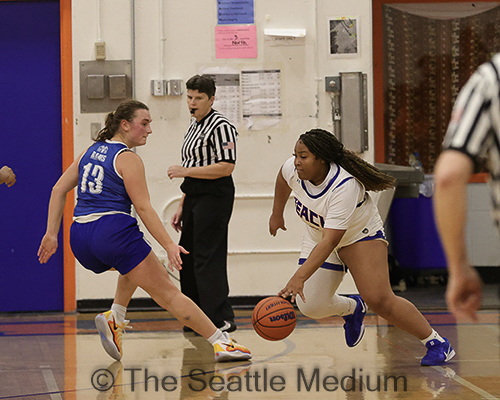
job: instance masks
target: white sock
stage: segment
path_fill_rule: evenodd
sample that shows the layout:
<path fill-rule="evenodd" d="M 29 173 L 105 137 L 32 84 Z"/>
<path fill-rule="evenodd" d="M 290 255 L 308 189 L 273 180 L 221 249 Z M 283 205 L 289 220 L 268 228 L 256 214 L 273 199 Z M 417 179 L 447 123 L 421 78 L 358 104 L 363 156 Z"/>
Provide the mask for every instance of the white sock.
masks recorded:
<path fill-rule="evenodd" d="M 425 345 L 431 340 L 436 339 L 441 342 L 445 342 L 445 341 L 433 328 L 431 335 L 425 339 L 421 340 L 421 342 Z"/>
<path fill-rule="evenodd" d="M 357 302 L 355 299 L 348 297 L 341 296 L 339 297 L 344 297 L 347 301 L 349 309 L 344 313 L 339 314 L 339 316 L 343 316 L 350 315 L 354 314 L 355 311 L 358 303 Z"/>
<path fill-rule="evenodd" d="M 227 332 L 223 332 L 218 329 L 217 329 L 215 333 L 209 338 L 208 339 L 208 340 L 212 346 L 213 345 L 218 342 L 228 341 L 231 339 L 230 338 Z"/>
<path fill-rule="evenodd" d="M 111 307 L 111 310 L 113 313 L 117 322 L 122 323 L 124 322 L 127 309 L 126 307 L 113 303 Z"/>

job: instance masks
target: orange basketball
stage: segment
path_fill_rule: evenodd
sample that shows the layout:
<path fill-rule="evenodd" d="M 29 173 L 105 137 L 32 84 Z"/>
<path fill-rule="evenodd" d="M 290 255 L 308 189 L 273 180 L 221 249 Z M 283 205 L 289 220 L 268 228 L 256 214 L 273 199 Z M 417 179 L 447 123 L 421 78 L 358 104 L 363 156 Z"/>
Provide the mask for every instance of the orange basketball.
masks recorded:
<path fill-rule="evenodd" d="M 289 336 L 294 329 L 296 324 L 296 314 L 294 308 L 290 302 L 278 296 L 274 296 L 272 297 L 267 297 L 259 302 L 254 309 L 252 316 L 252 324 L 257 334 L 266 340 L 275 341 L 281 340 Z"/>

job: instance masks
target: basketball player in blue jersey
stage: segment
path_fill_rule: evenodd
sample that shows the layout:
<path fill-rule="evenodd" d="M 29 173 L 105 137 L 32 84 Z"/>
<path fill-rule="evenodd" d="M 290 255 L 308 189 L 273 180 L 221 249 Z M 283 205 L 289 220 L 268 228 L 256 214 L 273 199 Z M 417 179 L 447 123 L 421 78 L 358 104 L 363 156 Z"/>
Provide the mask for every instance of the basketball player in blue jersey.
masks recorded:
<path fill-rule="evenodd" d="M 344 147 L 332 134 L 321 129 L 314 129 L 301 135 L 296 143 L 294 156 L 284 163 L 277 176 L 273 208 L 269 223 L 271 235 L 275 236 L 279 229 L 286 230 L 283 214 L 286 202 L 293 190 L 296 212 L 306 225 L 298 269 L 278 295 L 292 298 L 304 315 L 317 319 L 338 315 L 344 318 L 345 337 L 348 347 L 355 347 L 365 334 L 363 321 L 367 306 L 391 324 L 417 337 L 429 349 L 421 361 L 421 365 L 438 365 L 447 363 L 455 354 L 447 339 L 437 333 L 412 303 L 394 294 L 389 281 L 387 246 L 381 218 L 376 207 L 367 191 L 379 191 L 393 187 L 394 179 L 384 174 Z M 341 296 L 336 293 L 348 266 L 361 296 Z"/>
<path fill-rule="evenodd" d="M 143 237 L 136 220 L 131 214 L 132 205 L 150 233 L 167 252 L 170 268 L 180 270 L 182 266 L 181 253 L 187 253 L 182 247 L 173 242 L 151 204 L 145 176 L 144 164 L 139 156 L 130 150 L 135 147 L 145 145 L 148 137 L 151 133 L 151 117 L 147 106 L 135 100 L 123 102 L 114 112 L 108 114 L 105 126 L 95 141 L 64 173 L 53 188 L 49 204 L 47 229 L 38 251 L 39 261 L 45 264 L 58 248 L 57 238 L 67 194 L 76 186 L 78 195 L 70 237 L 71 247 L 75 256 L 84 267 L 98 274 L 113 268 L 119 272 L 117 293 L 112 310 L 96 316 L 96 324 L 104 347 L 108 354 L 119 361 L 122 356 L 122 336 L 125 325 L 125 310 L 129 299 L 137 286 L 143 288 L 160 305 L 171 312 L 175 317 L 207 339 L 214 347 L 216 361 L 248 360 L 251 356 L 249 350 L 231 340 L 227 333 L 221 332 L 193 302 L 179 291 L 171 281 L 167 272 Z M 127 303 L 121 303 L 122 298 L 127 298 Z"/>
<path fill-rule="evenodd" d="M 480 308 L 482 293 L 482 282 L 480 276 L 469 260 L 466 243 L 467 205 L 467 188 L 469 179 L 473 173 L 480 171 L 482 163 L 486 162 L 490 175 L 489 185 L 491 190 L 492 214 L 496 227 L 500 228 L 500 53 L 489 61 L 480 66 L 461 89 L 454 106 L 451 119 L 443 144 L 443 151 L 439 157 L 435 169 L 435 192 L 433 199 L 437 224 L 447 259 L 449 274 L 446 296 L 449 309 L 456 316 L 469 318 L 477 322 L 476 311 Z"/>

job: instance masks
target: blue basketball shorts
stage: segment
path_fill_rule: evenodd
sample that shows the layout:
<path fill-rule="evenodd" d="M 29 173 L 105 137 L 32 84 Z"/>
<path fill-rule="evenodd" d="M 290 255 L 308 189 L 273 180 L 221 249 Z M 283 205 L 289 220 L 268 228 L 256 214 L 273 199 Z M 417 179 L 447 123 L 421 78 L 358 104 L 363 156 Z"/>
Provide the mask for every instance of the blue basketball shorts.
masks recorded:
<path fill-rule="evenodd" d="M 86 268 L 98 274 L 113 268 L 117 270 L 124 276 L 143 261 L 151 251 L 151 247 L 144 238 L 144 234 L 140 231 L 136 219 L 126 214 L 113 214 L 102 216 L 96 221 L 85 223 L 72 222 L 70 233 L 70 242 L 72 250 L 77 260 Z"/>

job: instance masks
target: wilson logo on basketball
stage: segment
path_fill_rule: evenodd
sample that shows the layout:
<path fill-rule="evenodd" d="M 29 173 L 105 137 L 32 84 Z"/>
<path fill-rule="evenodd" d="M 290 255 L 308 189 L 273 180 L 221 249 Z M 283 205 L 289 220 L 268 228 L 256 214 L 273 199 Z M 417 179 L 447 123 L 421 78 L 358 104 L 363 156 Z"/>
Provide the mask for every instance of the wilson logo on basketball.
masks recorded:
<path fill-rule="evenodd" d="M 277 315 L 269 316 L 270 322 L 275 322 L 281 320 L 285 321 L 292 320 L 296 318 L 296 316 L 295 312 L 288 312 Z"/>

